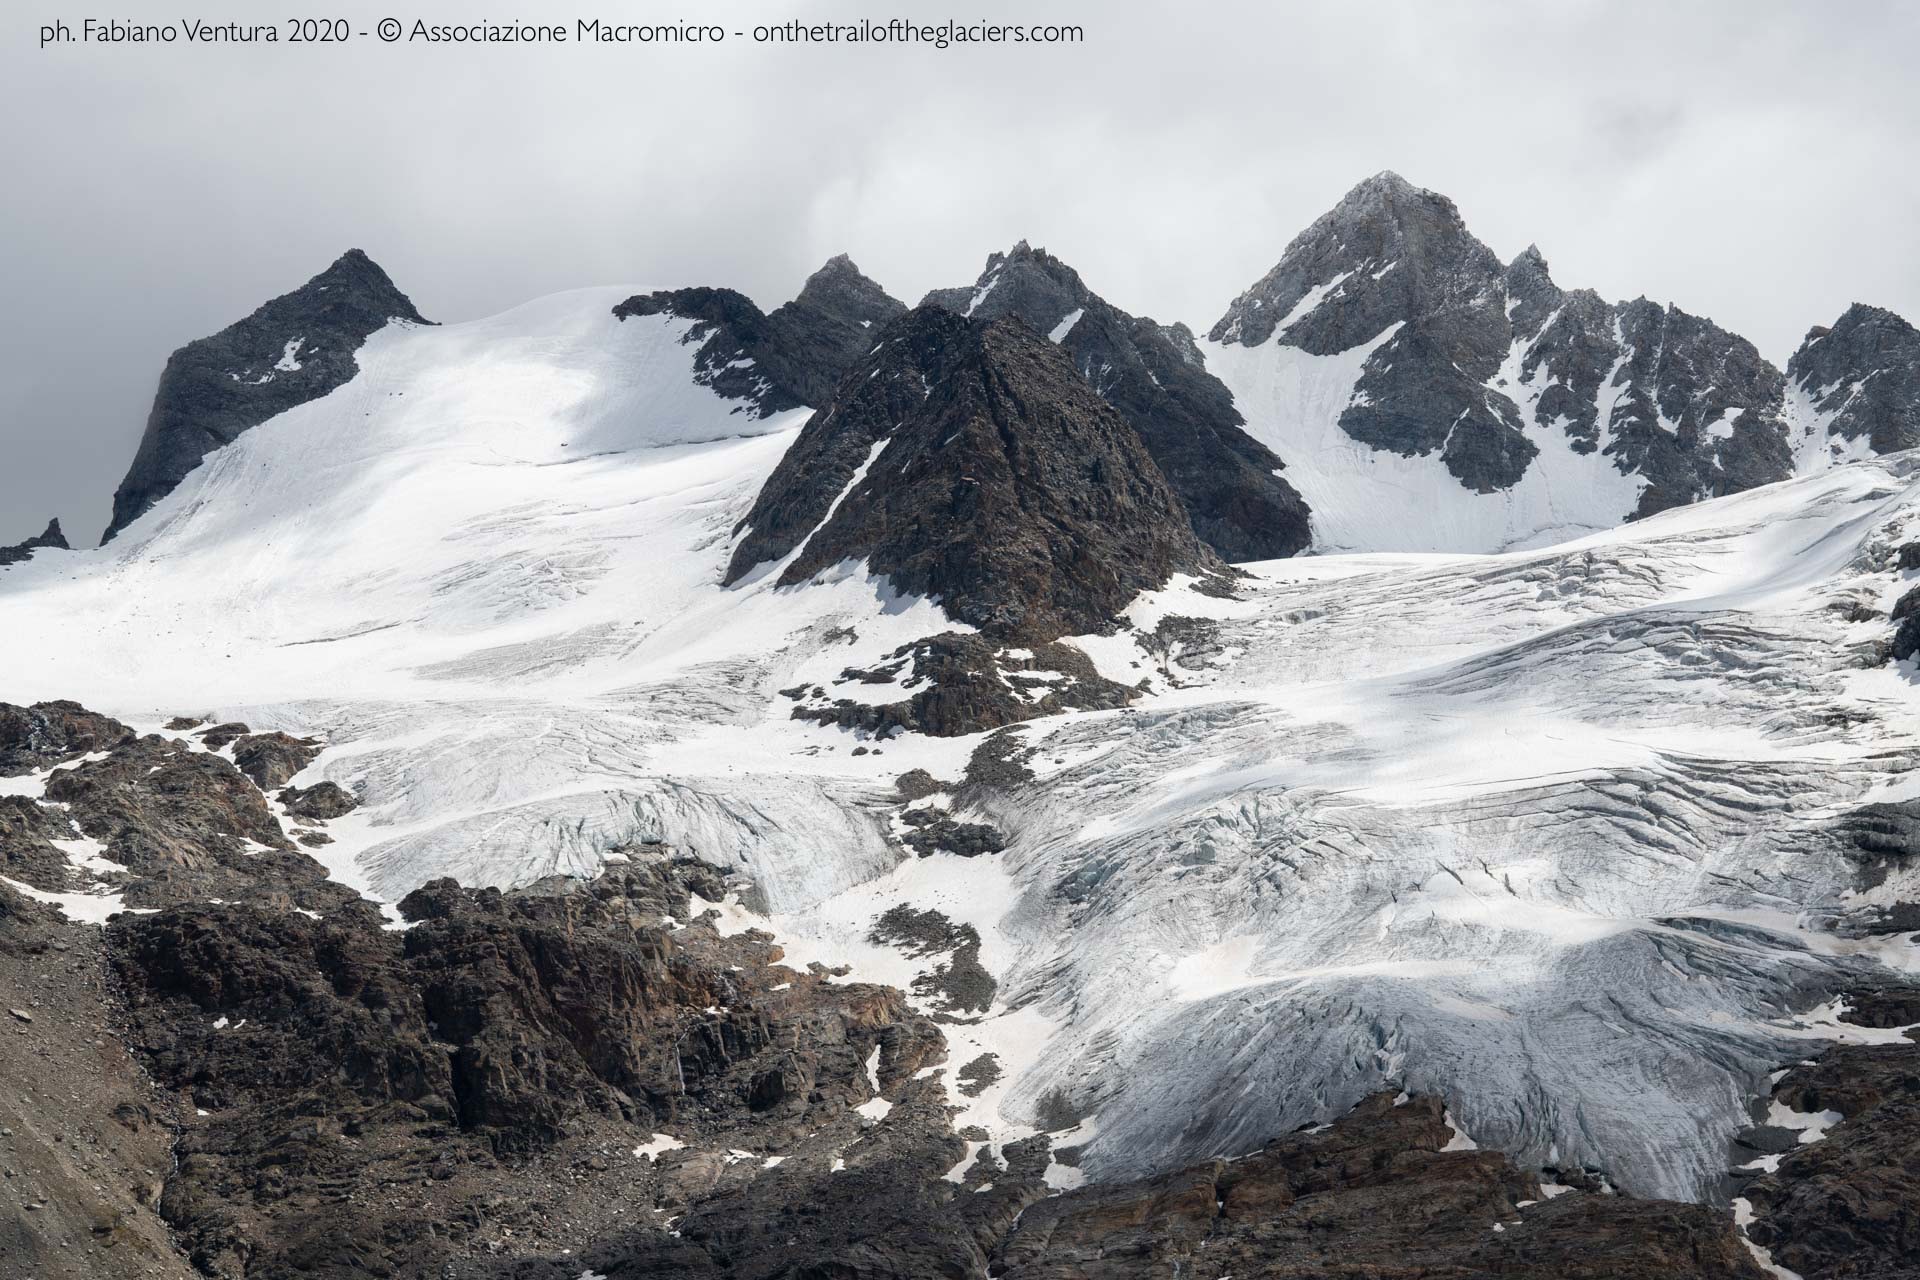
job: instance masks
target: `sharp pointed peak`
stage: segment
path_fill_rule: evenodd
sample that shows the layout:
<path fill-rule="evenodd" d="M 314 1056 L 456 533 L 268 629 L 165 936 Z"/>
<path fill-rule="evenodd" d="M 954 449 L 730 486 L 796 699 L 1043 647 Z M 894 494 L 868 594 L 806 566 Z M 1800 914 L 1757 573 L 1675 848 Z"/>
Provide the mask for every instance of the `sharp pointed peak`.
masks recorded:
<path fill-rule="evenodd" d="M 1364 179 L 1351 188 L 1341 200 L 1340 205 L 1384 203 L 1395 204 L 1405 200 L 1434 194 L 1416 186 L 1393 170 L 1382 170 Z"/>
<path fill-rule="evenodd" d="M 1903 317 L 1892 310 L 1861 302 L 1855 301 L 1848 306 L 1831 328 L 1852 327 L 1869 324 L 1886 325 L 1908 330 L 1914 327 Z"/>
<path fill-rule="evenodd" d="M 1383 169 L 1363 180 L 1355 189 L 1371 189 L 1401 191 L 1411 191 L 1418 190 L 1410 182 L 1392 169 Z"/>
<path fill-rule="evenodd" d="M 877 322 L 888 318 L 905 309 L 903 304 L 891 297 L 881 285 L 861 271 L 848 254 L 840 253 L 830 258 L 806 279 L 793 303 L 818 307 L 839 314 L 846 320 Z"/>
<path fill-rule="evenodd" d="M 340 254 L 327 268 L 307 281 L 295 294 L 302 295 L 322 293 L 337 288 L 366 299 L 374 305 L 387 307 L 392 315 L 418 323 L 427 323 L 385 270 L 361 248 L 353 247 Z"/>
<path fill-rule="evenodd" d="M 824 264 L 813 273 L 811 278 L 836 275 L 864 275 L 848 253 L 843 252 L 834 255 L 826 260 Z"/>
<path fill-rule="evenodd" d="M 1516 255 L 1506 268 L 1509 289 L 1529 293 L 1553 284 L 1548 262 L 1536 244 L 1530 244 L 1520 254 Z"/>
<path fill-rule="evenodd" d="M 1315 225 L 1321 227 L 1370 222 L 1383 218 L 1395 224 L 1409 220 L 1432 221 L 1465 229 L 1455 202 L 1443 194 L 1416 186 L 1394 171 L 1384 170 L 1365 179 L 1350 189 Z"/>

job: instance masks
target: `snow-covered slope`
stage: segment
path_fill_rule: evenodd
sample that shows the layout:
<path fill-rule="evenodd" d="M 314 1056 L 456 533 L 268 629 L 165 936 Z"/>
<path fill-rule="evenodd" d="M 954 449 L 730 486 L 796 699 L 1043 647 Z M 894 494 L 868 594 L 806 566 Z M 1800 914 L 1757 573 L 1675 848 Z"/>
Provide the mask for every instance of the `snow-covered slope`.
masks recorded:
<path fill-rule="evenodd" d="M 594 289 L 543 299 L 488 320 L 448 327 L 389 326 L 359 352 L 361 374 L 329 395 L 262 424 L 211 457 L 164 500 L 98 552 L 44 553 L 0 582 L 10 698 L 85 695 L 139 718 L 206 711 L 321 729 L 352 744 L 331 767 L 361 784 L 375 810 L 358 845 L 347 839 L 330 851 L 342 875 L 391 895 L 440 872 L 503 880 L 592 866 L 606 846 L 670 825 L 703 848 L 731 840 L 761 848 L 769 893 L 819 894 L 836 886 L 830 871 L 805 881 L 782 872 L 783 832 L 831 833 L 846 846 L 850 877 L 880 866 L 888 851 L 858 812 L 871 781 L 820 777 L 746 796 L 736 780 L 760 741 L 787 728 L 771 690 L 875 657 L 910 637 L 952 626 L 928 603 L 900 600 L 851 566 L 837 584 L 777 593 L 765 580 L 720 590 L 732 528 L 806 417 L 804 409 L 761 420 L 694 382 L 687 321 L 660 316 L 616 320 L 611 309 L 634 290 Z M 705 757 L 674 743 L 687 723 L 700 726 Z M 856 629 L 831 645 L 794 643 L 838 626 Z M 821 773 L 796 754 L 794 773 Z"/>
<path fill-rule="evenodd" d="M 0 576 L 0 648 L 10 700 L 68 697 L 142 723 L 188 712 L 325 735 L 330 749 L 298 781 L 337 780 L 363 799 L 321 852 L 338 877 L 388 899 L 441 874 L 498 885 L 595 867 L 610 852 L 659 836 L 752 875 L 762 898 L 724 905 L 727 927 L 772 926 L 795 962 L 852 963 L 853 975 L 901 983 L 932 964 L 874 941 L 874 920 L 895 904 L 937 909 L 975 930 L 999 990 L 985 1019 L 950 1028 L 954 1064 L 995 1054 L 1000 1077 L 962 1104 L 997 1142 L 1046 1126 L 1087 1147 L 1061 1184 L 1245 1149 L 1394 1081 L 1444 1094 L 1465 1131 L 1537 1165 L 1594 1162 L 1634 1192 L 1709 1194 L 1766 1073 L 1840 1033 L 1828 1001 L 1847 976 L 1908 959 L 1908 939 L 1848 940 L 1829 926 L 1851 908 L 1913 892 L 1911 869 L 1867 863 L 1835 831 L 1862 803 L 1918 796 L 1913 673 L 1868 663 L 1895 593 L 1894 548 L 1920 536 L 1917 459 L 1893 455 L 1674 511 L 1548 549 L 1501 554 L 1334 555 L 1259 565 L 1232 600 L 1180 583 L 1133 605 L 1134 631 L 1075 639 L 1109 677 L 1153 690 L 1130 710 L 1057 716 L 1011 732 L 1031 780 L 939 791 L 916 802 L 996 824 L 1009 839 L 1002 855 L 913 857 L 900 847 L 897 776 L 915 767 L 957 784 L 979 739 L 872 738 L 791 718 L 781 689 L 828 682 L 952 621 L 846 565 L 820 581 L 777 589 L 779 565 L 723 588 L 738 521 L 798 430 L 803 413 L 753 419 L 696 382 L 683 320 L 611 314 L 628 289 L 563 294 L 476 324 L 379 331 L 348 384 L 246 432 L 99 552 L 44 551 Z M 1331 406 L 1340 372 L 1239 370 L 1249 423 L 1270 403 Z M 1437 502 L 1411 479 L 1356 520 Z M 1580 526 L 1553 489 L 1529 515 Z M 1497 525 L 1471 513 L 1446 517 L 1476 539 Z"/>
<path fill-rule="evenodd" d="M 1642 477 L 1624 474 L 1602 457 L 1578 454 L 1564 432 L 1545 430 L 1528 433 L 1539 449 L 1522 475 L 1511 484 L 1484 493 L 1466 487 L 1449 471 L 1441 453 L 1402 454 L 1372 446 L 1343 430 L 1340 419 L 1354 401 L 1368 361 L 1400 328 L 1396 323 L 1373 339 L 1346 351 L 1321 356 L 1276 340 L 1257 347 L 1228 343 L 1202 342 L 1208 368 L 1231 388 L 1251 434 L 1286 459 L 1286 475 L 1310 505 L 1315 550 L 1485 551 L 1539 546 L 1618 525 L 1633 511 L 1647 482 Z M 1514 390 L 1537 400 L 1543 388 L 1518 379 Z"/>

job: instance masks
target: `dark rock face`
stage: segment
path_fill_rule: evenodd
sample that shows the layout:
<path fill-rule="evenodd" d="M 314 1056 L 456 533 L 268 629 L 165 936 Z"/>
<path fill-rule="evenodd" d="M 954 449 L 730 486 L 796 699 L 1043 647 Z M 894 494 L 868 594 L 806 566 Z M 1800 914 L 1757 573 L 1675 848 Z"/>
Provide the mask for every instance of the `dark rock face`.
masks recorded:
<path fill-rule="evenodd" d="M 311 821 L 324 821 L 343 816 L 357 808 L 359 802 L 347 791 L 331 781 L 322 781 L 306 788 L 286 787 L 278 796 L 289 814 L 299 819 Z"/>
<path fill-rule="evenodd" d="M 815 407 L 829 402 L 841 377 L 873 348 L 883 327 L 907 310 L 905 304 L 890 296 L 843 254 L 835 257 L 807 279 L 797 298 L 775 309 L 767 319 L 776 344 L 786 356 L 786 375 L 801 403 Z"/>
<path fill-rule="evenodd" d="M 11 546 L 0 547 L 0 567 L 11 565 L 30 559 L 35 551 L 44 548 L 66 550 L 71 549 L 61 529 L 58 518 L 53 518 L 41 534 Z"/>
<path fill-rule="evenodd" d="M 281 732 L 246 735 L 235 742 L 233 756 L 236 766 L 263 790 L 271 790 L 282 786 L 320 755 L 320 744 L 317 740 L 296 738 Z"/>
<path fill-rule="evenodd" d="M 106 750 L 134 738 L 133 731 L 116 720 L 90 711 L 72 701 L 50 701 L 24 707 L 0 702 L 0 778 L 40 771 L 90 753 Z"/>
<path fill-rule="evenodd" d="M 1770 1250 L 1774 1262 L 1810 1278 L 1910 1280 L 1920 1273 L 1920 1081 L 1920 1044 L 1837 1044 L 1814 1061 L 1791 1067 L 1774 1087 L 1773 1098 L 1797 1112 L 1837 1111 L 1843 1118 L 1817 1142 L 1788 1146 L 1775 1171 L 1758 1176 L 1739 1191 L 1753 1205 L 1757 1218 L 1748 1235 Z M 1920 1018 L 1910 990 L 1854 993 L 1846 1020 L 1870 1026 L 1909 1025 Z"/>
<path fill-rule="evenodd" d="M 872 348 L 880 328 L 906 308 L 858 270 L 847 256 L 840 254 L 809 278 L 798 297 L 768 315 L 744 295 L 730 289 L 702 287 L 657 292 L 630 298 L 613 309 L 618 318 L 666 315 L 697 321 L 683 341 L 700 345 L 695 357 L 696 381 L 723 397 L 742 401 L 739 411 L 760 419 L 801 406 L 826 404 L 843 373 Z"/>
<path fill-rule="evenodd" d="M 907 1225 L 954 1192 L 938 1178 L 964 1151 L 918 1074 L 944 1054 L 939 1033 L 890 990 L 832 982 L 784 967 L 763 934 L 723 936 L 693 916 L 692 894 L 717 900 L 729 890 L 717 867 L 669 856 L 610 870 L 592 884 L 559 879 L 506 894 L 434 881 L 400 904 L 413 926 L 402 934 L 347 915 L 320 920 L 248 906 L 185 906 L 116 922 L 108 935 L 114 968 L 127 993 L 128 1037 L 160 1086 L 205 1114 L 183 1130 L 161 1208 L 199 1268 L 211 1275 L 352 1277 L 437 1274 L 455 1258 L 473 1275 L 509 1275 L 513 1264 L 489 1261 L 635 1235 L 649 1267 L 699 1264 L 694 1274 L 722 1274 L 744 1255 L 791 1256 L 794 1203 L 863 1205 L 822 1238 L 820 1258 L 832 1257 L 848 1232 L 890 1235 L 890 1248 L 912 1257 L 917 1234 L 941 1241 L 941 1254 L 980 1252 L 968 1232 L 927 1212 L 924 1232 Z M 869 1139 L 855 1107 L 875 1096 L 869 1069 L 902 1112 Z M 1037 1194 L 1037 1177 L 1002 1193 L 999 1227 Z M 687 1144 L 649 1156 L 629 1151 L 659 1129 Z M 790 1153 L 807 1175 L 762 1169 L 771 1153 Z M 827 1153 L 843 1151 L 849 1177 L 827 1186 Z M 686 1216 L 671 1237 L 647 1214 L 669 1208 Z"/>
<path fill-rule="evenodd" d="M 1920 331 L 1891 311 L 1855 303 L 1830 328 L 1814 327 L 1787 365 L 1787 378 L 1805 394 L 1818 414 L 1831 415 L 1823 431 L 1831 449 L 1838 450 L 1840 442 L 1865 441 L 1876 455 L 1920 446 Z"/>
<path fill-rule="evenodd" d="M 1641 298 L 1618 309 L 1626 364 L 1613 386 L 1625 388 L 1614 403 L 1610 421 L 1612 442 L 1603 449 L 1625 471 L 1648 477 L 1636 516 L 1773 482 L 1791 473 L 1792 461 L 1779 415 L 1783 386 L 1779 373 L 1745 340 L 1671 306 L 1662 308 Z"/>
<path fill-rule="evenodd" d="M 120 894 L 128 907 L 148 909 L 211 898 L 267 901 L 281 908 L 364 914 L 376 922 L 379 913 L 292 846 L 255 780 L 222 756 L 164 735 L 137 736 L 126 726 L 70 702 L 48 702 L 26 708 L 0 703 L 0 776 L 15 776 L 63 765 L 46 778 L 43 802 L 24 796 L 5 797 L 0 805 L 0 862 L 14 878 L 50 892 L 96 891 L 102 887 Z M 113 867 L 86 873 L 51 842 L 83 838 L 99 843 L 99 857 Z M 339 815 L 315 811 L 295 815 L 312 822 Z M 325 797 L 329 782 L 308 789 Z M 286 735 L 256 735 L 270 742 Z"/>
<path fill-rule="evenodd" d="M 1035 642 L 1103 628 L 1139 591 L 1164 585 L 1175 572 L 1212 573 L 1220 564 L 1195 537 L 1179 501 L 1129 426 L 1092 390 L 1058 348 L 1013 318 L 979 324 L 934 307 L 921 307 L 883 331 L 877 352 L 848 374 L 833 402 L 811 419 L 750 510 L 726 580 L 736 582 L 757 564 L 798 551 L 779 580 L 794 585 L 845 562 L 863 561 L 902 593 L 937 597 L 949 615 L 997 638 Z"/>
<path fill-rule="evenodd" d="M 0 1274 L 13 1280 L 188 1280 L 197 1275 L 178 1251 L 156 1207 L 171 1159 L 172 1133 L 138 1064 L 122 1044 L 109 994 L 100 929 L 65 923 L 53 908 L 30 900 L 0 882 L 0 1010 L 20 1010 L 31 1022 L 0 1014 L 0 1188 Z"/>
<path fill-rule="evenodd" d="M 1236 300 L 1209 334 L 1213 340 L 1256 346 L 1273 341 L 1326 356 L 1374 343 L 1340 427 L 1358 441 L 1404 456 L 1438 454 L 1464 487 L 1487 494 L 1517 484 L 1539 453 L 1541 432 L 1563 432 L 1577 453 L 1602 452 L 1620 471 L 1649 481 L 1631 517 L 1777 480 L 1791 474 L 1792 458 L 1782 419 L 1784 380 L 1747 341 L 1682 311 L 1645 301 L 1611 306 L 1589 291 L 1562 291 L 1552 280 L 1540 251 L 1531 247 L 1506 266 L 1469 232 L 1452 201 L 1386 172 L 1361 184 L 1292 243 L 1277 266 Z"/>
<path fill-rule="evenodd" d="M 1137 691 L 1100 676 L 1084 652 L 1067 644 L 1047 642 L 1025 651 L 1007 651 L 979 634 L 948 632 L 910 642 L 874 669 L 843 671 L 839 684 L 897 684 L 906 696 L 889 703 L 831 697 L 825 689 L 793 691 L 800 701 L 791 717 L 851 729 L 884 739 L 904 730 L 936 737 L 960 736 L 1071 710 L 1109 710 L 1128 705 Z"/>
<path fill-rule="evenodd" d="M 353 378 L 358 370 L 355 354 L 368 337 L 394 320 L 426 323 L 383 270 L 356 248 L 295 291 L 268 302 L 251 315 L 216 334 L 188 344 L 171 356 L 161 378 L 144 434 L 129 471 L 115 493 L 112 519 L 104 538 L 110 539 L 172 491 L 209 453 L 231 443 L 244 432 L 293 407 L 324 396 Z"/>
<path fill-rule="evenodd" d="M 933 291 L 922 301 L 981 321 L 1016 315 L 1037 333 L 1052 335 L 1088 382 L 1130 424 L 1187 509 L 1196 535 L 1226 561 L 1246 561 L 1291 556 L 1309 543 L 1308 508 L 1297 492 L 1277 473 L 1285 463 L 1243 430 L 1243 421 L 1226 387 L 1208 372 L 1190 330 L 1180 324 L 1166 326 L 1122 312 L 1091 291 L 1070 266 L 1022 241 L 1006 254 L 994 253 L 974 287 Z"/>
<path fill-rule="evenodd" d="M 1452 1134 L 1437 1098 L 1371 1097 L 1329 1129 L 1293 1134 L 1237 1161 L 1212 1161 L 1147 1181 L 1075 1191 L 1033 1205 L 995 1252 L 994 1274 L 1010 1280 L 1061 1280 L 1092 1275 L 1117 1279 L 1182 1274 L 1285 1278 L 1522 1276 L 1543 1280 L 1624 1280 L 1628 1277 L 1717 1277 L 1759 1280 L 1727 1217 L 1706 1207 L 1573 1193 L 1544 1201 L 1534 1177 L 1516 1170 L 1497 1152 L 1444 1150 Z"/>
<path fill-rule="evenodd" d="M 323 869 L 295 850 L 255 784 L 226 759 L 173 739 L 147 735 L 116 747 L 106 759 L 85 761 L 52 774 L 45 791 L 47 801 L 65 805 L 78 831 L 104 846 L 103 857 L 125 869 L 121 885 L 129 907 L 149 908 L 212 898 L 251 900 L 264 891 L 276 904 L 330 912 L 351 911 L 377 916 L 355 893 L 328 879 Z"/>
<path fill-rule="evenodd" d="M 998 983 L 979 961 L 981 940 L 972 925 L 957 925 L 938 910 L 922 910 L 900 904 L 882 915 L 875 923 L 869 938 L 876 943 L 895 946 L 914 958 L 946 957 L 944 962 L 914 981 L 916 993 L 933 1000 L 942 1014 L 985 1013 L 990 1008 Z"/>

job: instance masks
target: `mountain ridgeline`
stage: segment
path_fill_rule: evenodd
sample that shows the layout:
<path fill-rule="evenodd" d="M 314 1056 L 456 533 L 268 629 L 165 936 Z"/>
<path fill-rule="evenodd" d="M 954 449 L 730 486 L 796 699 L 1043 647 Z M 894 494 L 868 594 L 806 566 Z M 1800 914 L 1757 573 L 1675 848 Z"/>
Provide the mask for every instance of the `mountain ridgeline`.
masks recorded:
<path fill-rule="evenodd" d="M 1618 303 L 1556 283 L 1537 247 L 1505 262 L 1469 232 L 1452 201 L 1385 172 L 1363 182 L 1291 242 L 1275 267 L 1233 301 L 1207 335 L 1120 311 L 1061 260 L 1024 242 L 991 257 L 973 285 L 931 291 L 913 314 L 842 254 L 822 266 L 794 299 L 768 312 L 732 288 L 692 287 L 635 295 L 612 309 L 617 320 L 664 315 L 687 321 L 693 380 L 756 421 L 807 407 L 817 411 L 740 524 L 727 582 L 778 559 L 783 582 L 801 581 L 837 556 L 866 557 L 901 590 L 937 592 L 955 618 L 983 618 L 1010 634 L 1086 622 L 1088 602 L 1203 564 L 1280 558 L 1311 549 L 1492 550 L 1614 524 L 1846 460 L 1920 445 L 1920 333 L 1894 313 L 1859 304 L 1809 335 L 1784 372 L 1713 321 L 1644 298 Z M 276 414 L 326 394 L 357 375 L 359 348 L 389 322 L 425 323 L 380 267 L 355 249 L 310 282 L 169 359 L 137 454 L 115 497 L 110 539 L 163 499 L 213 451 Z M 922 427 L 944 412 L 994 425 L 998 470 L 971 452 L 950 453 Z M 997 566 L 1012 547 L 1055 566 L 978 595 L 991 573 L 961 572 L 962 560 Z M 1023 471 L 1024 464 L 1097 439 L 1080 475 Z M 1069 561 L 1149 546 L 1150 556 L 1093 572 Z M 1167 493 L 1193 538 L 1173 540 L 1161 524 Z M 1423 492 L 1392 467 L 1435 467 Z M 1058 368 L 1072 369 L 1091 396 L 1060 383 Z M 1005 593 L 1028 588 L 1047 596 L 1015 603 Z M 1521 514 L 1478 521 L 1505 503 Z M 1450 520 L 1470 531 L 1427 536 Z M 1043 391 L 1039 406 L 1010 392 Z"/>
<path fill-rule="evenodd" d="M 1643 482 L 1629 518 L 1783 479 L 1802 465 L 1818 465 L 1829 437 L 1870 437 L 1879 452 L 1913 440 L 1912 330 L 1890 314 L 1856 306 L 1835 328 L 1845 333 L 1816 357 L 1821 329 L 1790 365 L 1796 387 L 1817 382 L 1825 397 L 1788 397 L 1789 380 L 1745 339 L 1676 306 L 1639 299 L 1619 304 L 1556 284 L 1536 246 L 1506 264 L 1468 231 L 1453 201 L 1385 172 L 1362 183 L 1291 243 L 1277 266 L 1234 301 L 1208 335 L 1214 344 L 1291 347 L 1314 356 L 1363 353 L 1364 362 L 1337 424 L 1347 436 L 1375 450 L 1407 457 L 1437 455 L 1461 487 L 1493 495 L 1520 483 L 1548 446 L 1602 459 L 1615 471 Z M 1871 377 L 1881 398 L 1854 396 L 1851 389 Z"/>
<path fill-rule="evenodd" d="M 846 255 L 838 255 L 808 279 L 799 296 L 768 314 L 733 289 L 700 287 L 658 291 L 629 299 L 613 310 L 618 319 L 665 314 L 696 322 L 683 341 L 699 344 L 695 357 L 695 381 L 724 397 L 742 401 L 741 411 L 759 418 L 828 401 L 840 376 L 872 346 L 875 330 L 907 309 L 861 272 Z"/>
<path fill-rule="evenodd" d="M 1013 315 L 1058 344 L 1090 385 L 1130 424 L 1185 505 L 1196 534 L 1226 561 L 1284 558 L 1303 550 L 1310 542 L 1309 513 L 1300 496 L 1284 478 L 1282 458 L 1247 434 L 1230 390 L 1206 370 L 1191 331 L 1181 323 L 1167 326 L 1123 312 L 1089 290 L 1070 266 L 1022 241 L 1006 254 L 992 254 L 975 286 L 931 292 L 924 301 L 982 321 Z"/>
<path fill-rule="evenodd" d="M 1014 318 L 980 321 L 924 305 L 883 331 L 871 356 L 846 376 L 832 402 L 808 422 L 748 513 L 726 580 L 738 581 L 763 562 L 782 559 L 781 582 L 794 585 L 843 563 L 861 562 L 905 593 L 936 597 L 959 620 L 1010 640 L 1041 641 L 1102 628 L 1140 591 L 1164 585 L 1176 571 L 1201 575 L 1223 568 L 1193 533 L 1180 501 L 1131 427 L 1082 377 L 1060 348 Z"/>

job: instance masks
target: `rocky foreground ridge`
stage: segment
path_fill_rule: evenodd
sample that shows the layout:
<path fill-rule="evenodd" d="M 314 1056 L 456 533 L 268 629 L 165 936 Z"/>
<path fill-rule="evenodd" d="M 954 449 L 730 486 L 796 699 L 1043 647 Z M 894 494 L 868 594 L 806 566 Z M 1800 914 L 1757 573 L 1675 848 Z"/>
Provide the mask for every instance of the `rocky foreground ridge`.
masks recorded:
<path fill-rule="evenodd" d="M 386 912 L 331 881 L 299 847 L 351 810 L 352 797 L 323 781 L 296 785 L 322 743 L 189 720 L 146 735 L 70 703 L 0 707 L 0 775 L 10 782 L 0 833 L 0 1073 L 9 1083 L 0 1105 L 0 1251 L 18 1276 L 451 1277 L 1147 1277 L 1172 1273 L 1275 1277 L 1764 1277 L 1727 1210 L 1616 1195 L 1601 1169 L 1523 1170 L 1460 1133 L 1437 1098 L 1380 1093 L 1337 1120 L 1145 1181 L 1074 1188 L 1071 1116 L 1055 1132 L 997 1146 L 952 1125 L 953 1103 L 995 1068 L 951 1061 L 942 1025 L 967 1017 L 986 975 L 928 913 L 874 921 L 875 940 L 960 949 L 935 1000 L 786 962 L 777 940 L 751 925 L 752 886 L 682 850 L 633 847 L 591 881 L 555 878 L 505 893 L 433 881 Z M 1919 1275 L 1919 1044 L 1843 1046 L 1784 1072 L 1755 1115 L 1757 1162 L 1741 1192 L 1750 1237 L 1808 1278 Z M 1881 1028 L 1920 1020 L 1910 992 L 1858 992 L 1847 1018 Z M 993 760 L 983 758 L 968 785 L 993 786 Z"/>

